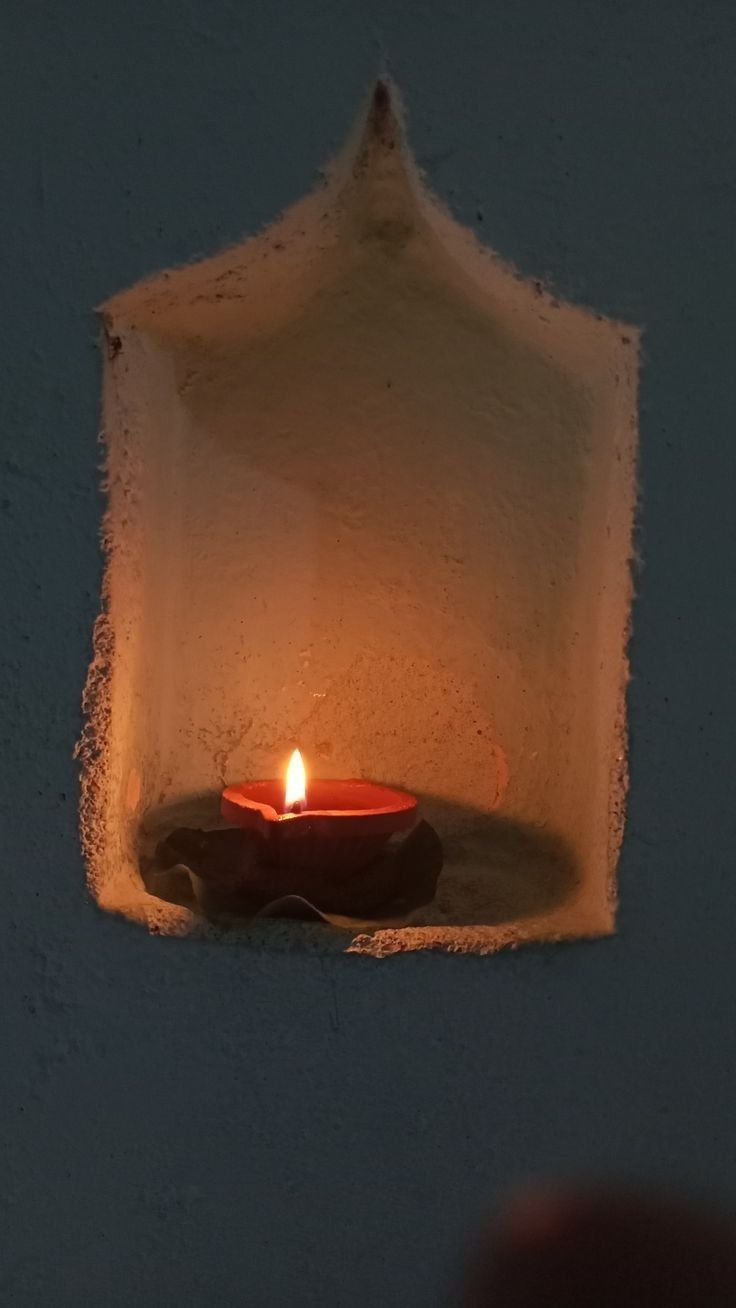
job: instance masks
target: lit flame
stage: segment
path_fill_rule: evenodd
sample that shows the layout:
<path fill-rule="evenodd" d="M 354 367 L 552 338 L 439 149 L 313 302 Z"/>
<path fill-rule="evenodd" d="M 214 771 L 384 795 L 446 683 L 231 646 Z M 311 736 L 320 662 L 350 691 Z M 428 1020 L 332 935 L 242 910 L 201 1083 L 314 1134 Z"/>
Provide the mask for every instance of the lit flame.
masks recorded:
<path fill-rule="evenodd" d="M 285 809 L 287 813 L 293 810 L 294 806 L 306 804 L 306 771 L 300 751 L 296 748 L 292 754 L 287 768 L 285 792 Z"/>

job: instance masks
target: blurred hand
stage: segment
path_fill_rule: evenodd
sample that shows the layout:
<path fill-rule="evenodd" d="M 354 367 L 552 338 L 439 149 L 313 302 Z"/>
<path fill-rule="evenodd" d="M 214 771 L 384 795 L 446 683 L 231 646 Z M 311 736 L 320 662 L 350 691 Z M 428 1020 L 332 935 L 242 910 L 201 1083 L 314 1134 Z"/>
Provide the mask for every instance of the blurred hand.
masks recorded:
<path fill-rule="evenodd" d="M 533 1193 L 511 1205 L 498 1227 L 490 1231 L 482 1243 L 471 1287 L 463 1302 L 465 1308 L 736 1308 L 736 1231 L 730 1223 L 666 1199 L 603 1190 Z"/>

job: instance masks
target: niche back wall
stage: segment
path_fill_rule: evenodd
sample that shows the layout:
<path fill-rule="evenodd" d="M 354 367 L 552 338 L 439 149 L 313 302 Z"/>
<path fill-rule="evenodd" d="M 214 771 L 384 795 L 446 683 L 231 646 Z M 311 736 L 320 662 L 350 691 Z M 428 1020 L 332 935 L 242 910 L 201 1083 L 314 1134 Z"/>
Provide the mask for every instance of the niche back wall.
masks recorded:
<path fill-rule="evenodd" d="M 694 1184 L 733 1198 L 733 1020 L 732 740 L 736 726 L 732 664 L 733 312 L 728 278 L 734 220 L 733 18 L 724 5 L 704 15 L 683 0 L 664 6 L 475 6 L 341 5 L 162 4 L 105 11 L 85 2 L 12 15 L 4 51 L 2 137 L 8 176 L 0 216 L 8 327 L 2 358 L 2 652 L 3 1044 L 4 1253 L 0 1287 L 13 1304 L 156 1304 L 186 1295 L 189 1302 L 324 1303 L 390 1304 L 438 1303 L 474 1222 L 510 1185 L 529 1175 L 616 1170 Z M 620 911 L 614 938 L 493 958 L 399 957 L 388 962 L 270 955 L 160 940 L 100 913 L 87 895 L 78 838 L 73 750 L 100 581 L 98 470 L 100 347 L 91 309 L 141 277 L 255 232 L 312 186 L 314 164 L 335 154 L 385 51 L 406 101 L 412 145 L 435 193 L 504 257 L 570 300 L 643 328 L 640 425 L 642 498 L 629 697 L 631 792 L 619 873 Z"/>

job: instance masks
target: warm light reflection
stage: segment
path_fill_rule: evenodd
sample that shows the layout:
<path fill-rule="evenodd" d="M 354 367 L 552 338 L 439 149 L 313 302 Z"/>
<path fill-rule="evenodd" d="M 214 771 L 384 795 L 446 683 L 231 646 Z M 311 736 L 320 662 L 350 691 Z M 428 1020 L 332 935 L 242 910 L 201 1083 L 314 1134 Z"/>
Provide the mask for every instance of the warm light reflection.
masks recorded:
<path fill-rule="evenodd" d="M 306 805 L 306 771 L 300 751 L 296 748 L 291 756 L 287 770 L 285 792 L 285 811 L 289 812 L 297 805 Z"/>

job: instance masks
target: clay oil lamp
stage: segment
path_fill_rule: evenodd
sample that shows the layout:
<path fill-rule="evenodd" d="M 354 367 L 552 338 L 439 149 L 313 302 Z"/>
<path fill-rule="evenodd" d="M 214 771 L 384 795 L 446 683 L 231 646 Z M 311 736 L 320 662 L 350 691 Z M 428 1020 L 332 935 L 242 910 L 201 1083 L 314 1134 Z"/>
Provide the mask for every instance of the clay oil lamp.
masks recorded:
<path fill-rule="evenodd" d="M 362 780 L 310 780 L 308 784 L 300 750 L 294 750 L 287 769 L 286 784 L 277 780 L 248 782 L 226 788 L 222 793 L 221 814 L 231 824 L 249 829 L 262 837 L 262 861 L 276 867 L 296 867 L 306 870 L 351 872 L 362 868 L 378 854 L 392 835 L 413 828 L 417 814 L 417 799 L 408 793 Z"/>
<path fill-rule="evenodd" d="M 293 751 L 284 781 L 272 780 L 245 782 L 226 787 L 221 796 L 221 814 L 229 826 L 211 831 L 178 829 L 161 841 L 156 852 L 159 867 L 183 866 L 193 875 L 195 892 L 205 907 L 219 905 L 237 913 L 268 912 L 280 904 L 284 915 L 303 915 L 304 906 L 321 916 L 367 917 L 409 912 L 433 899 L 443 860 L 440 839 L 427 822 L 417 821 L 417 799 L 407 792 L 362 780 L 308 780 L 300 752 Z"/>

